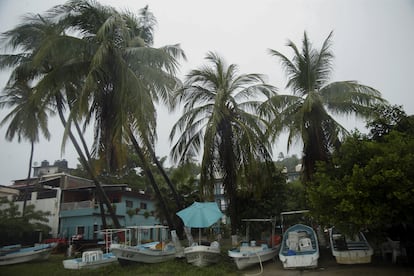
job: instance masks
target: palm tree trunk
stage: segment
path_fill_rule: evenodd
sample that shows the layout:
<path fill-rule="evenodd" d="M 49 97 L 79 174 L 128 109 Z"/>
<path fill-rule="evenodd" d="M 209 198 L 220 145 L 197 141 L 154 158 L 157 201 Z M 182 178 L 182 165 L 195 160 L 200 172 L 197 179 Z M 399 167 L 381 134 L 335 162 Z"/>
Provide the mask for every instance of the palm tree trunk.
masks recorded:
<path fill-rule="evenodd" d="M 153 175 L 151 171 L 145 156 L 134 135 L 131 129 L 129 129 L 129 135 L 135 149 L 138 155 L 142 162 L 143 169 L 145 173 L 148 177 L 151 184 L 158 199 L 161 206 L 161 208 L 165 216 L 168 225 L 171 230 L 176 228 L 171 218 L 167 207 L 160 191 Z"/>
<path fill-rule="evenodd" d="M 81 142 L 84 149 L 85 155 L 86 153 L 87 160 L 92 160 L 89 150 L 83 135 L 80 127 L 77 121 L 75 120 L 74 119 L 74 124 Z M 103 204 L 102 205 L 103 200 L 99 193 L 98 192 L 99 204 L 102 225 L 105 230 L 107 227 L 106 216 Z"/>
<path fill-rule="evenodd" d="M 22 212 L 22 216 L 26 215 L 25 214 L 25 211 L 27 203 L 27 198 L 29 182 L 31 177 L 31 173 L 32 163 L 34 151 L 34 143 L 35 142 L 31 141 L 31 149 L 29 161 L 28 175 L 27 177 L 26 186 L 24 190 L 24 198 Z"/>
<path fill-rule="evenodd" d="M 233 134 L 231 126 L 227 123 L 223 122 L 222 130 L 223 132 L 223 143 L 221 146 L 220 153 L 223 164 L 223 168 L 225 173 L 223 180 L 223 184 L 229 201 L 229 214 L 231 222 L 231 231 L 232 235 L 236 234 L 239 227 L 239 219 L 236 202 L 237 198 L 237 181 L 235 160 L 233 152 Z"/>
<path fill-rule="evenodd" d="M 121 228 L 119 221 L 115 213 L 111 203 L 105 192 L 102 187 L 97 178 L 89 162 L 85 157 L 71 130 L 69 128 L 68 133 L 72 143 L 76 150 L 80 158 L 81 163 L 88 172 L 92 180 L 96 187 L 99 196 L 103 201 L 107 207 L 113 222 L 115 228 Z M 57 95 L 56 97 L 57 107 L 60 119 L 64 127 L 66 128 L 67 124 L 61 107 L 62 105 L 61 99 Z"/>
<path fill-rule="evenodd" d="M 100 214 L 102 222 L 102 227 L 105 229 L 109 228 L 108 227 L 106 219 L 106 216 L 102 200 L 102 199 L 98 194 L 99 202 Z"/>
<path fill-rule="evenodd" d="M 151 145 L 149 145 L 148 141 L 146 141 L 147 147 L 147 148 L 149 151 L 153 160 L 168 186 L 173 194 L 178 210 L 180 210 L 184 208 L 183 204 L 182 203 L 181 197 L 179 196 L 175 187 L 166 173 L 162 165 L 159 161 Z"/>

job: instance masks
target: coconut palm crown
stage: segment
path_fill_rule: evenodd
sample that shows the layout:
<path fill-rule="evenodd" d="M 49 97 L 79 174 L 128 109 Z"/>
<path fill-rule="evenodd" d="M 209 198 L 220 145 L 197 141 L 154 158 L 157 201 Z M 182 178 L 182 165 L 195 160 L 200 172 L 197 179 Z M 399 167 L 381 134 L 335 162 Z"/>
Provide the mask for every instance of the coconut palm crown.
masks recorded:
<path fill-rule="evenodd" d="M 257 97 L 265 95 L 268 97 L 274 95 L 276 89 L 272 86 L 265 84 L 260 74 L 237 74 L 237 66 L 233 64 L 227 66 L 223 60 L 216 54 L 211 52 L 205 57 L 209 64 L 190 72 L 187 76 L 183 87 L 177 94 L 178 99 L 184 103 L 184 112 L 172 129 L 169 140 L 173 141 L 177 132 L 182 132 L 171 151 L 173 160 L 184 162 L 188 156 L 202 153 L 201 176 L 201 187 L 206 197 L 210 196 L 214 184 L 218 178 L 222 180 L 226 196 L 229 202 L 228 208 L 231 220 L 232 232 L 236 232 L 238 219 L 235 207 L 236 190 L 242 176 L 247 177 L 253 170 L 256 163 L 271 161 L 271 154 L 269 144 L 265 138 L 266 122 L 254 113 L 261 103 Z"/>
<path fill-rule="evenodd" d="M 293 95 L 276 95 L 263 106 L 273 107 L 273 115 L 271 134 L 275 135 L 284 130 L 288 130 L 288 150 L 294 140 L 301 139 L 303 143 L 303 180 L 310 180 L 315 169 L 316 161 L 327 161 L 333 148 L 338 146 L 340 142 L 349 132 L 334 119 L 332 115 L 354 115 L 360 118 L 367 118 L 374 113 L 373 107 L 377 104 L 386 102 L 381 97 L 380 92 L 373 88 L 353 81 L 340 81 L 329 83 L 332 70 L 332 63 L 334 56 L 331 50 L 332 31 L 323 43 L 320 50 L 313 48 L 305 31 L 301 50 L 290 40 L 287 45 L 293 50 L 294 56 L 290 59 L 278 51 L 269 49 L 269 53 L 279 59 L 286 73 L 288 80 L 286 87 L 292 90 Z"/>

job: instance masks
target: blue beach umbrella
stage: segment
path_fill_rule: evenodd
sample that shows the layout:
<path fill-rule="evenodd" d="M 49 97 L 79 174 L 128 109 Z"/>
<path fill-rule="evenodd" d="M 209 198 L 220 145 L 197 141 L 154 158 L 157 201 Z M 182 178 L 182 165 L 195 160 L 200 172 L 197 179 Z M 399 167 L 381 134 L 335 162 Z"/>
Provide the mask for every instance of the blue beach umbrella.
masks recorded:
<path fill-rule="evenodd" d="M 183 221 L 185 226 L 195 228 L 205 228 L 210 226 L 219 220 L 223 215 L 223 214 L 219 209 L 216 202 L 194 202 L 192 205 L 176 213 Z"/>

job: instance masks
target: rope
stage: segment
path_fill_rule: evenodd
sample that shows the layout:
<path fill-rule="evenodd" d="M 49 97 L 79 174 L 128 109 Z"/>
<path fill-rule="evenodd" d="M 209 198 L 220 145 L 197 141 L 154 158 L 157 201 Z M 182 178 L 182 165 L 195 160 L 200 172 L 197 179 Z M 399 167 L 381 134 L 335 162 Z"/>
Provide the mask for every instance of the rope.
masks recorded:
<path fill-rule="evenodd" d="M 243 274 L 246 276 L 257 276 L 262 274 L 263 272 L 263 267 L 261 259 L 259 254 L 256 252 L 257 257 L 258 257 L 261 269 L 259 273 L 253 274 Z"/>

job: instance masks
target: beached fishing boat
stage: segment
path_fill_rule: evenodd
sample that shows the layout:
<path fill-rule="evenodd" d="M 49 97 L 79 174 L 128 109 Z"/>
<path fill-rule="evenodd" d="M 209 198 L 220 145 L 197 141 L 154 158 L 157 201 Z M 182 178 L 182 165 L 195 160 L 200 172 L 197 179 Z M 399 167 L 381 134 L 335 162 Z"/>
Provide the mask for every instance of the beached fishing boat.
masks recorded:
<path fill-rule="evenodd" d="M 50 243 L 48 244 L 38 244 L 32 247 L 22 247 L 19 245 L 14 245 L 2 247 L 0 250 L 0 265 L 6 265 L 22 263 L 34 261 L 39 261 L 48 259 L 52 251 L 56 245 L 55 243 Z"/>
<path fill-rule="evenodd" d="M 237 267 L 239 270 L 258 264 L 262 265 L 262 263 L 270 260 L 275 258 L 275 257 L 279 251 L 280 243 L 280 236 L 275 235 L 274 231 L 276 224 L 276 219 L 243 219 L 243 221 L 247 223 L 245 240 L 241 242 L 240 246 L 236 248 L 232 249 L 228 251 L 228 256 L 234 260 Z M 262 241 L 250 240 L 249 235 L 249 222 L 270 222 L 272 225 L 272 232 L 271 236 L 268 241 Z"/>
<path fill-rule="evenodd" d="M 173 243 L 167 241 L 168 237 L 167 226 L 156 225 L 154 226 L 139 226 L 127 227 L 132 231 L 127 236 L 128 242 L 124 244 L 111 244 L 110 248 L 112 252 L 117 258 L 119 263 L 122 265 L 136 262 L 141 263 L 158 263 L 167 261 L 176 258 L 176 249 Z M 131 245 L 133 240 L 137 241 L 137 245 Z"/>
<path fill-rule="evenodd" d="M 188 263 L 200 267 L 204 267 L 219 262 L 221 257 L 220 252 L 221 254 L 219 242 L 214 241 L 210 243 L 205 243 L 201 244 L 195 243 L 188 247 L 184 247 L 184 254 Z"/>
<path fill-rule="evenodd" d="M 360 232 L 351 238 L 347 236 L 342 234 L 333 226 L 329 231 L 330 245 L 332 253 L 336 260 L 340 264 L 353 264 L 370 263 L 373 253 L 373 249 L 368 242 L 366 238 L 362 232 Z"/>
<path fill-rule="evenodd" d="M 281 245 L 279 254 L 279 258 L 282 263 L 284 268 L 288 269 L 303 268 L 312 268 L 317 267 L 318 263 L 319 253 L 319 249 L 317 236 L 314 230 L 310 227 L 306 225 L 300 224 L 295 224 L 287 229 L 284 233 L 283 238 Z"/>
<path fill-rule="evenodd" d="M 92 250 L 83 252 L 81 258 L 68 259 L 63 261 L 63 265 L 65 269 L 71 269 L 75 270 L 82 269 L 94 269 L 108 265 L 113 264 L 111 263 L 117 262 L 117 258 L 110 250 L 110 245 L 114 243 L 114 235 L 117 235 L 118 233 L 122 233 L 123 238 L 127 230 L 123 229 L 106 229 L 98 232 L 104 235 L 105 247 L 105 253 L 101 250 Z"/>
<path fill-rule="evenodd" d="M 112 252 L 105 253 L 101 250 L 92 250 L 83 252 L 81 258 L 69 259 L 63 261 L 63 265 L 65 269 L 72 269 L 76 270 L 81 269 L 93 269 L 109 265 L 117 261 L 117 259 Z"/>
<path fill-rule="evenodd" d="M 178 212 L 177 215 L 182 219 L 185 226 L 185 232 L 189 241 L 190 246 L 184 248 L 184 255 L 189 263 L 198 267 L 202 267 L 217 263 L 221 257 L 220 245 L 218 241 L 209 242 L 201 240 L 201 228 L 208 228 L 217 222 L 224 215 L 219 209 L 216 202 L 194 202 L 192 205 Z M 198 242 L 194 242 L 191 234 L 191 230 L 187 227 L 198 228 L 199 232 L 199 238 Z"/>

